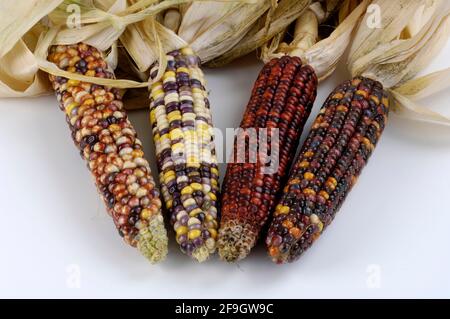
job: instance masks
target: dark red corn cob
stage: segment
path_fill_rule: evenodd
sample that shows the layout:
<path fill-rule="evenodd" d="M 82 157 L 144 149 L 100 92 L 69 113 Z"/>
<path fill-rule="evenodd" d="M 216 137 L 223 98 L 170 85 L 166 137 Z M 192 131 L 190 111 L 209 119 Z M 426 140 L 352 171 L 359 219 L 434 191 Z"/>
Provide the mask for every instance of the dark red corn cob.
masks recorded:
<path fill-rule="evenodd" d="M 274 59 L 267 63 L 260 73 L 254 87 L 240 126 L 244 130 L 237 134 L 234 145 L 234 154 L 245 154 L 245 163 L 239 163 L 233 162 L 228 165 L 223 187 L 221 226 L 219 232 L 218 250 L 221 258 L 230 262 L 239 260 L 247 256 L 250 250 L 254 246 L 260 232 L 275 204 L 298 144 L 301 133 L 316 98 L 317 78 L 313 69 L 307 65 L 303 65 L 300 58 L 287 56 Z M 261 143 L 254 143 L 244 137 L 248 129 L 254 129 L 259 137 L 266 136 L 267 144 L 267 153 L 261 150 Z M 270 158 L 278 160 L 278 166 L 271 172 L 262 169 L 274 164 L 266 161 L 270 151 Z M 272 137 L 270 129 L 277 129 L 279 138 L 276 142 Z M 250 160 L 256 158 L 256 163 Z M 264 138 L 257 141 L 264 142 Z"/>
<path fill-rule="evenodd" d="M 388 93 L 383 90 L 382 84 L 367 78 L 358 77 L 339 86 L 329 96 L 316 119 L 295 163 L 280 201 L 276 208 L 266 241 L 269 254 L 276 263 L 292 262 L 297 259 L 320 235 L 325 227 L 329 225 L 364 167 L 380 137 L 386 123 L 389 107 Z"/>

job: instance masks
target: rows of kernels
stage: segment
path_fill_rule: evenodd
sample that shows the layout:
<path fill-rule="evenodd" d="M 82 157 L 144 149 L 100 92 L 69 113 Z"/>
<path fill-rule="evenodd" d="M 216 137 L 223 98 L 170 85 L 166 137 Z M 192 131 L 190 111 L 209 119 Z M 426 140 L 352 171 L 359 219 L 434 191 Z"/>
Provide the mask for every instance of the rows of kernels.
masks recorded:
<path fill-rule="evenodd" d="M 331 93 L 318 115 L 295 163 L 288 182 L 283 191 L 283 195 L 276 208 L 266 241 L 269 253 L 275 262 L 289 262 L 297 259 L 319 236 L 325 227 L 329 225 L 369 158 L 381 134 L 387 119 L 389 103 L 387 95 L 380 83 L 366 78 L 358 77 L 339 86 Z"/>
<path fill-rule="evenodd" d="M 234 154 L 245 154 L 245 163 L 234 163 L 228 164 L 226 176 L 224 182 L 222 205 L 222 218 L 218 245 L 221 258 L 228 261 L 234 261 L 244 258 L 255 244 L 259 234 L 266 221 L 273 206 L 289 167 L 305 122 L 309 114 L 316 96 L 317 79 L 313 70 L 308 66 L 302 66 L 300 58 L 287 56 L 279 59 L 274 59 L 267 63 L 260 73 L 256 81 L 240 127 L 244 129 L 255 128 L 259 136 L 266 129 L 278 129 L 279 139 L 277 144 L 273 141 L 267 145 L 267 152 L 262 152 L 258 143 L 251 143 L 247 140 L 243 143 L 245 132 L 241 132 L 235 139 Z M 269 151 L 272 158 L 276 157 L 279 162 L 275 173 L 269 173 L 263 171 Z M 252 158 L 256 158 L 256 164 L 248 161 Z"/>
<path fill-rule="evenodd" d="M 123 108 L 121 97 L 116 89 L 49 75 L 61 108 L 66 114 L 73 138 L 95 179 L 96 184 L 106 204 L 108 213 L 112 216 L 119 233 L 129 245 L 138 247 L 146 257 L 155 262 L 165 257 L 167 250 L 167 237 L 160 209 L 161 203 L 148 163 L 143 156 L 142 145 Z M 48 59 L 62 69 L 72 73 L 78 73 L 93 77 L 112 78 L 113 74 L 107 68 L 107 64 L 98 50 L 85 44 L 52 47 Z"/>
<path fill-rule="evenodd" d="M 155 144 L 162 191 L 166 207 L 170 213 L 170 219 L 176 234 L 176 239 L 182 251 L 200 261 L 204 260 L 215 251 L 217 235 L 218 221 L 217 200 L 219 189 L 219 182 L 218 169 L 212 130 L 212 119 L 203 74 L 199 66 L 200 61 L 189 48 L 170 52 L 167 56 L 167 67 L 161 80 L 152 84 L 151 91 L 150 117 Z M 159 67 L 157 63 L 151 67 L 151 78 L 155 77 Z"/>

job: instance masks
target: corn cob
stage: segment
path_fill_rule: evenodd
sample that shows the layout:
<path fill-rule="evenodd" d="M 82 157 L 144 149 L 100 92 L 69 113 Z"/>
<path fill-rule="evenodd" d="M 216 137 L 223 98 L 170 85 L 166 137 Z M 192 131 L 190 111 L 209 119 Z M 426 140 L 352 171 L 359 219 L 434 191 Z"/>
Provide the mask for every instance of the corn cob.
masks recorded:
<path fill-rule="evenodd" d="M 273 59 L 264 66 L 256 81 L 240 127 L 244 129 L 255 128 L 260 135 L 263 129 L 278 129 L 278 143 L 266 146 L 272 156 L 278 156 L 278 166 L 273 173 L 261 170 L 267 163 L 266 159 L 260 151 L 255 163 L 250 163 L 248 159 L 255 158 L 255 154 L 261 146 L 253 143 L 237 143 L 245 137 L 237 135 L 234 144 L 234 154 L 245 154 L 245 163 L 232 163 L 228 164 L 222 192 L 222 216 L 218 246 L 219 254 L 222 259 L 231 262 L 242 259 L 247 256 L 251 249 L 255 244 L 259 234 L 268 217 L 269 213 L 274 207 L 276 198 L 280 191 L 288 169 L 293 159 L 303 127 L 309 115 L 316 96 L 317 78 L 313 69 L 307 65 L 302 65 L 301 58 L 286 56 Z"/>
<path fill-rule="evenodd" d="M 293 262 L 319 237 L 325 227 L 329 225 L 358 177 L 376 145 L 385 126 L 388 114 L 389 102 L 387 92 L 383 90 L 382 84 L 367 78 L 358 77 L 339 86 L 330 94 L 314 123 L 310 132 L 293 167 L 289 180 L 283 191 L 283 195 L 276 208 L 266 241 L 269 254 L 276 263 Z"/>
<path fill-rule="evenodd" d="M 176 239 L 182 251 L 201 262 L 207 259 L 209 255 L 215 251 L 216 245 L 218 222 L 217 199 L 219 195 L 219 176 L 212 129 L 212 119 L 203 74 L 199 66 L 201 62 L 189 47 L 167 53 L 167 67 L 161 80 L 152 84 L 150 98 L 150 116 L 157 157 L 161 188 L 166 207 L 170 214 L 170 219 L 176 234 Z M 155 63 L 151 68 L 150 77 L 154 80 L 158 72 L 159 64 Z"/>
<path fill-rule="evenodd" d="M 127 117 L 118 90 L 111 88 L 50 75 L 50 80 L 56 93 L 62 111 L 66 113 L 66 118 L 72 133 L 72 137 L 82 156 L 86 160 L 95 180 L 97 187 L 120 234 L 127 243 L 138 248 L 151 262 L 156 262 L 164 258 L 167 253 L 167 236 L 160 210 L 161 204 L 158 191 L 153 180 L 148 162 L 143 157 L 142 145 Z M 74 45 L 61 45 L 52 47 L 48 59 L 64 70 L 93 77 L 112 78 L 113 74 L 108 67 L 100 52 L 92 47 L 81 43 Z"/>

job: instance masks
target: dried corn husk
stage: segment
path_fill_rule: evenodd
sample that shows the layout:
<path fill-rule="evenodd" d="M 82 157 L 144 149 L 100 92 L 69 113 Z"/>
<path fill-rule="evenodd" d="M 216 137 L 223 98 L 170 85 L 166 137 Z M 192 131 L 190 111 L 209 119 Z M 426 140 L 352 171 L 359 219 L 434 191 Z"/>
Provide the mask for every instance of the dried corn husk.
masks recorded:
<path fill-rule="evenodd" d="M 361 23 L 356 34 L 350 52 L 348 61 L 350 71 L 353 76 L 362 75 L 382 82 L 385 87 L 389 89 L 394 103 L 394 109 L 399 115 L 427 121 L 450 124 L 450 117 L 418 104 L 418 100 L 442 90 L 450 86 L 450 73 L 449 69 L 418 78 L 413 78 L 429 64 L 445 45 L 450 35 L 450 7 L 447 0 L 401 0 L 395 1 L 375 0 L 372 5 L 379 6 L 379 11 L 381 15 L 381 28 L 370 28 L 371 13 L 367 13 Z"/>
<path fill-rule="evenodd" d="M 296 22 L 294 37 L 290 44 L 282 43 L 277 39 L 273 39 L 269 42 L 263 48 L 261 56 L 262 60 L 266 62 L 273 58 L 288 54 L 300 57 L 314 68 L 320 80 L 322 80 L 329 76 L 335 69 L 339 61 L 349 45 L 351 41 L 353 31 L 370 4 L 370 0 L 359 1 L 348 0 L 342 1 L 334 0 L 330 0 L 324 3 L 316 2 L 312 3 L 306 11 L 300 16 Z M 328 19 L 337 10 L 339 10 L 339 24 L 333 32 L 326 38 L 320 40 L 318 34 L 318 29 L 319 25 Z"/>
<path fill-rule="evenodd" d="M 289 25 L 305 12 L 312 1 L 310 0 L 279 0 L 272 12 L 269 12 L 266 18 L 268 23 L 263 25 L 259 24 L 255 24 L 255 29 L 251 30 L 236 46 L 224 54 L 207 64 L 214 67 L 222 66 L 230 62 L 239 57 L 249 53 L 260 47 L 275 36 L 286 29 Z"/>
<path fill-rule="evenodd" d="M 339 9 L 339 13 L 338 18 L 339 23 L 342 23 L 359 4 L 361 2 L 358 0 L 345 0 L 341 5 Z"/>
<path fill-rule="evenodd" d="M 116 0 L 2 0 L 0 14 L 0 81 L 0 97 L 15 97 L 34 96 L 51 93 L 46 74 L 39 71 L 40 70 L 56 75 L 97 84 L 112 86 L 119 88 L 132 88 L 147 87 L 149 83 L 129 80 L 103 79 L 83 76 L 77 74 L 64 72 L 46 60 L 48 48 L 55 44 L 70 44 L 80 42 L 84 42 L 104 51 L 110 50 L 107 60 L 113 68 L 117 63 L 117 41 L 129 28 L 134 29 L 134 25 L 171 7 L 188 2 L 188 0 L 165 0 L 161 2 L 153 0 L 138 0 L 134 1 Z M 73 5 L 80 9 L 79 22 L 81 27 L 69 27 L 67 23 L 73 13 Z M 155 32 L 164 40 L 167 32 L 167 28 L 160 28 L 156 23 Z M 133 46 L 132 40 L 125 37 L 120 39 L 132 52 Z M 157 48 L 153 58 L 158 56 Z"/>
<path fill-rule="evenodd" d="M 188 44 L 173 32 L 152 19 L 147 19 L 140 22 L 129 26 L 121 36 L 120 38 L 121 42 L 135 63 L 140 72 L 144 72 L 148 70 L 152 63 L 159 59 L 162 53 L 163 53 L 182 48 Z"/>
<path fill-rule="evenodd" d="M 266 11 L 270 8 L 270 1 L 240 0 L 224 0 L 222 1 L 200 1 L 171 7 L 165 13 L 177 10 L 184 15 L 177 34 L 170 29 L 176 29 L 170 22 L 168 26 L 161 25 L 151 17 L 127 27 L 120 39 L 136 67 L 137 72 L 141 75 L 148 74 L 148 69 L 156 60 L 160 64 L 159 73 L 153 81 L 157 81 L 165 69 L 166 53 L 187 46 L 193 48 L 203 61 L 213 58 L 231 47 L 245 35 L 249 27 Z M 132 103 L 127 103 L 125 107 L 134 109 L 146 105 L 147 96 L 135 94 Z"/>
<path fill-rule="evenodd" d="M 179 8 L 171 8 L 164 13 L 164 19 L 163 23 L 167 28 L 176 33 L 177 33 L 181 24 L 181 22 L 182 16 L 180 11 Z"/>
<path fill-rule="evenodd" d="M 178 35 L 190 44 L 191 48 L 198 54 L 203 62 L 207 62 L 217 57 L 233 48 L 247 33 L 250 29 L 257 21 L 271 6 L 271 0 L 256 0 L 251 1 L 230 1 L 216 2 L 212 1 L 200 2 L 194 2 L 185 10 Z"/>
<path fill-rule="evenodd" d="M 8 97 L 35 96 L 44 94 L 51 91 L 46 77 L 38 73 L 39 67 L 35 58 L 33 52 L 38 40 L 38 32 L 33 32 L 40 26 L 36 26 L 39 21 L 60 4 L 62 0 L 45 1 L 33 0 L 23 0 L 5 1 L 3 0 L 0 4 L 0 97 Z"/>
<path fill-rule="evenodd" d="M 164 20 L 164 12 L 178 10 L 184 14 L 182 28 L 183 32 L 195 34 L 190 40 L 201 56 L 213 58 L 236 44 L 246 33 L 254 21 L 266 12 L 270 6 L 270 0 L 239 0 L 197 1 L 193 3 L 188 0 L 74 0 L 45 1 L 40 0 L 26 1 L 4 0 L 1 5 L 5 26 L 0 39 L 0 97 L 34 96 L 51 92 L 46 75 L 38 70 L 56 75 L 78 80 L 125 89 L 130 88 L 143 88 L 150 84 L 146 81 L 141 82 L 127 79 L 117 80 L 93 78 L 65 72 L 46 60 L 47 50 L 51 45 L 84 42 L 106 52 L 110 51 L 107 60 L 114 68 L 118 63 L 117 45 L 123 46 L 127 51 L 127 56 L 132 59 L 135 73 L 139 74 L 141 79 L 151 64 L 157 60 L 164 66 L 165 53 L 185 46 L 189 43 L 161 24 Z M 73 5 L 77 6 L 81 14 L 76 22 L 81 24 L 77 27 L 68 27 L 67 22 L 73 13 Z M 13 66 L 22 65 L 30 66 L 20 73 Z M 30 31 L 32 27 L 40 28 L 42 34 Z M 28 23 L 16 26 L 16 21 L 24 21 Z M 214 19 L 206 19 L 213 11 Z M 199 24 L 201 18 L 206 20 Z"/>
<path fill-rule="evenodd" d="M 366 12 L 367 8 L 370 3 L 370 0 L 363 0 L 354 10 L 350 11 L 348 16 L 343 20 L 331 34 L 330 36 L 322 40 L 307 50 L 303 55 L 303 59 L 309 63 L 315 70 L 320 80 L 322 80 L 332 74 L 336 68 L 338 63 L 342 57 L 352 40 L 353 31 L 360 20 L 362 15 Z M 342 13 L 341 16 L 345 16 Z"/>

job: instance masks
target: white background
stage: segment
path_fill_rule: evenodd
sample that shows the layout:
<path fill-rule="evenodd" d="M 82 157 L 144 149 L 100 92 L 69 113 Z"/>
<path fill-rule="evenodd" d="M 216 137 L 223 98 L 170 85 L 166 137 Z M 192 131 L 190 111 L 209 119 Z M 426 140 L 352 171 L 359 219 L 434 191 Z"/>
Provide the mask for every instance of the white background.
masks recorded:
<path fill-rule="evenodd" d="M 450 297 L 450 128 L 403 119 L 393 115 L 373 156 L 333 223 L 309 251 L 296 263 L 276 266 L 267 257 L 261 243 L 245 261 L 235 264 L 225 264 L 216 257 L 203 264 L 197 264 L 179 252 L 171 235 L 170 255 L 164 263 L 152 266 L 136 251 L 123 243 L 98 196 L 90 175 L 74 146 L 62 113 L 53 96 L 39 98 L 0 100 L 1 167 L 0 212 L 1 221 L 0 240 L 0 297 L 33 297 L 200 298 L 266 298 L 287 297 L 291 298 L 342 297 L 364 298 L 377 297 Z M 206 70 L 215 125 L 221 129 L 238 126 L 253 84 L 261 65 L 252 55 L 224 69 Z M 147 110 L 131 113 L 131 118 L 144 144 L 147 157 L 151 162 L 154 156 Z M 325 98 L 338 83 L 349 78 L 343 65 L 335 75 L 320 85 L 318 98 L 302 139 Z M 428 70 L 435 70 L 450 66 L 450 44 Z M 450 91 L 424 102 L 442 109 L 449 108 Z M 221 165 L 222 177 L 225 166 Z"/>

